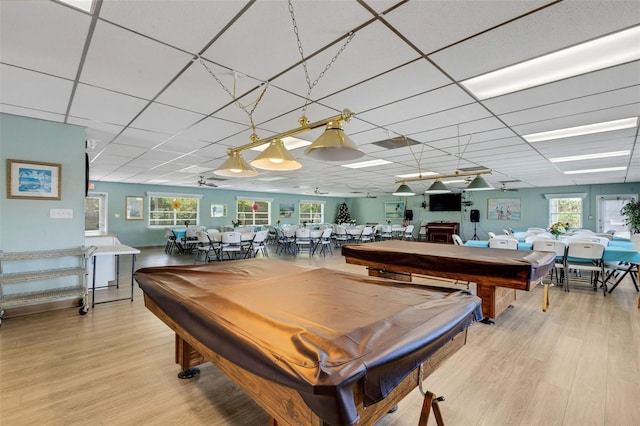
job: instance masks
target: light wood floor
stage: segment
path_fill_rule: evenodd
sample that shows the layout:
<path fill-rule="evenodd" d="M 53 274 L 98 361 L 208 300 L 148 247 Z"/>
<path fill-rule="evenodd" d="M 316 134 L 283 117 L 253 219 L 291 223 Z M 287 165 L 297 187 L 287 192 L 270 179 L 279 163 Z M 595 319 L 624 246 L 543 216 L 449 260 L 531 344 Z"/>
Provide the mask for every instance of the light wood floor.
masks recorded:
<path fill-rule="evenodd" d="M 0 422 L 3 426 L 24 425 L 266 425 L 269 419 L 262 410 L 211 365 L 204 366 L 197 380 L 181 380 L 176 377 L 178 366 L 174 364 L 174 336 L 167 327 L 144 307 L 141 292 L 136 288 L 134 302 L 124 301 L 98 305 L 85 316 L 78 315 L 77 308 L 6 319 L 0 329 Z M 623 283 L 607 298 L 586 288 L 565 293 L 559 288 L 551 288 L 551 308 L 546 314 L 541 311 L 542 290 L 539 286 L 531 292 L 519 292 L 517 302 L 498 318 L 495 325 L 474 324 L 470 329 L 468 344 L 427 380 L 427 388 L 447 399 L 440 405 L 447 425 L 572 425 L 640 425 L 640 311 L 637 307 L 638 296 L 630 281 Z M 421 397 L 417 389 L 401 403 L 398 411 L 385 417 L 377 425 L 416 425 L 421 405 Z M 281 257 L 309 267 L 323 266 L 365 274 L 364 268 L 345 264 L 341 255 L 310 258 L 305 255 Z M 193 262 L 191 256 L 166 256 L 162 249 L 144 249 L 135 267 Z"/>

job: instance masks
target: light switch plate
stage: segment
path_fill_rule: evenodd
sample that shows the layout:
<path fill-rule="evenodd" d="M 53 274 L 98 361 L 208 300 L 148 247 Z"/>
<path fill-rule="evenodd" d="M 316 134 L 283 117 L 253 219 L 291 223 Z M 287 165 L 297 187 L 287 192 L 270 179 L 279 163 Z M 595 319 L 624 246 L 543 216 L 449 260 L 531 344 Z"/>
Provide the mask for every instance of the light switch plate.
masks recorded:
<path fill-rule="evenodd" d="M 51 209 L 50 210 L 50 218 L 55 219 L 72 219 L 73 217 L 73 210 L 71 209 L 59 209 L 53 208 Z"/>

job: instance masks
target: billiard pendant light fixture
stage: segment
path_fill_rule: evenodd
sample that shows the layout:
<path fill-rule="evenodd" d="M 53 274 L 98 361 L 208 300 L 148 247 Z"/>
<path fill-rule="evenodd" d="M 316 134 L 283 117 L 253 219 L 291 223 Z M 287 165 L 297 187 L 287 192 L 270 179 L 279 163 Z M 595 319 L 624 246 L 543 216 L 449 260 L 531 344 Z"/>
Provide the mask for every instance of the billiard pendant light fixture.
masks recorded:
<path fill-rule="evenodd" d="M 310 146 L 305 149 L 305 154 L 315 159 L 326 161 L 341 161 L 357 159 L 363 156 L 365 153 L 358 149 L 357 145 L 349 136 L 345 134 L 340 121 L 331 121 L 326 125 L 326 129 Z"/>
<path fill-rule="evenodd" d="M 397 196 L 411 196 L 415 195 L 415 193 L 404 181 L 392 194 L 392 195 Z"/>
<path fill-rule="evenodd" d="M 287 171 L 296 170 L 302 167 L 302 166 L 284 145 L 282 139 L 273 139 L 267 148 L 260 153 L 251 163 L 252 166 L 260 169 L 276 171 Z"/>
<path fill-rule="evenodd" d="M 217 175 L 228 177 L 252 177 L 258 174 L 256 170 L 244 160 L 240 151 L 236 150 L 232 150 L 228 152 L 229 158 L 217 169 L 213 173 Z"/>

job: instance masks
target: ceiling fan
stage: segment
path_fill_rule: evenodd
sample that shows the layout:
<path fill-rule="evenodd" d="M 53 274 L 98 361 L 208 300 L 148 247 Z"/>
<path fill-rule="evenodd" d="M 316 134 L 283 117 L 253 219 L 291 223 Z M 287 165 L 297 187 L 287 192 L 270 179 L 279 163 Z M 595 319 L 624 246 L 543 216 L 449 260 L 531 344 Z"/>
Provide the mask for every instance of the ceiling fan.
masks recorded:
<path fill-rule="evenodd" d="M 217 187 L 217 185 L 216 184 L 211 182 L 207 182 L 207 180 L 205 180 L 204 176 L 200 176 L 200 178 L 197 182 L 199 186 L 206 186 L 213 187 Z"/>
<path fill-rule="evenodd" d="M 314 191 L 314 194 L 317 195 L 323 195 L 328 194 L 328 192 L 324 192 L 320 191 L 318 187 L 316 187 Z"/>
<path fill-rule="evenodd" d="M 377 198 L 377 196 L 376 195 L 372 195 L 368 192 L 367 191 L 366 198 Z"/>

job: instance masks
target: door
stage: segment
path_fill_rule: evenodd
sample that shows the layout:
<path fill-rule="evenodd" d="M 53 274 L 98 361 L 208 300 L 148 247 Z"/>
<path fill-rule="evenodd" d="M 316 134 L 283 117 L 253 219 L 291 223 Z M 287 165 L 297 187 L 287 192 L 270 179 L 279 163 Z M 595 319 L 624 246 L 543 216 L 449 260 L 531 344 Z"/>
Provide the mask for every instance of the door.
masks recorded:
<path fill-rule="evenodd" d="M 629 227 L 625 225 L 625 217 L 619 212 L 626 203 L 637 197 L 633 194 L 619 194 L 617 195 L 603 195 L 597 197 L 598 203 L 597 210 L 598 214 L 597 221 L 597 232 L 606 232 L 612 230 L 619 232 L 629 232 Z"/>
<path fill-rule="evenodd" d="M 85 200 L 85 231 L 97 231 L 107 233 L 107 193 L 89 192 Z"/>

